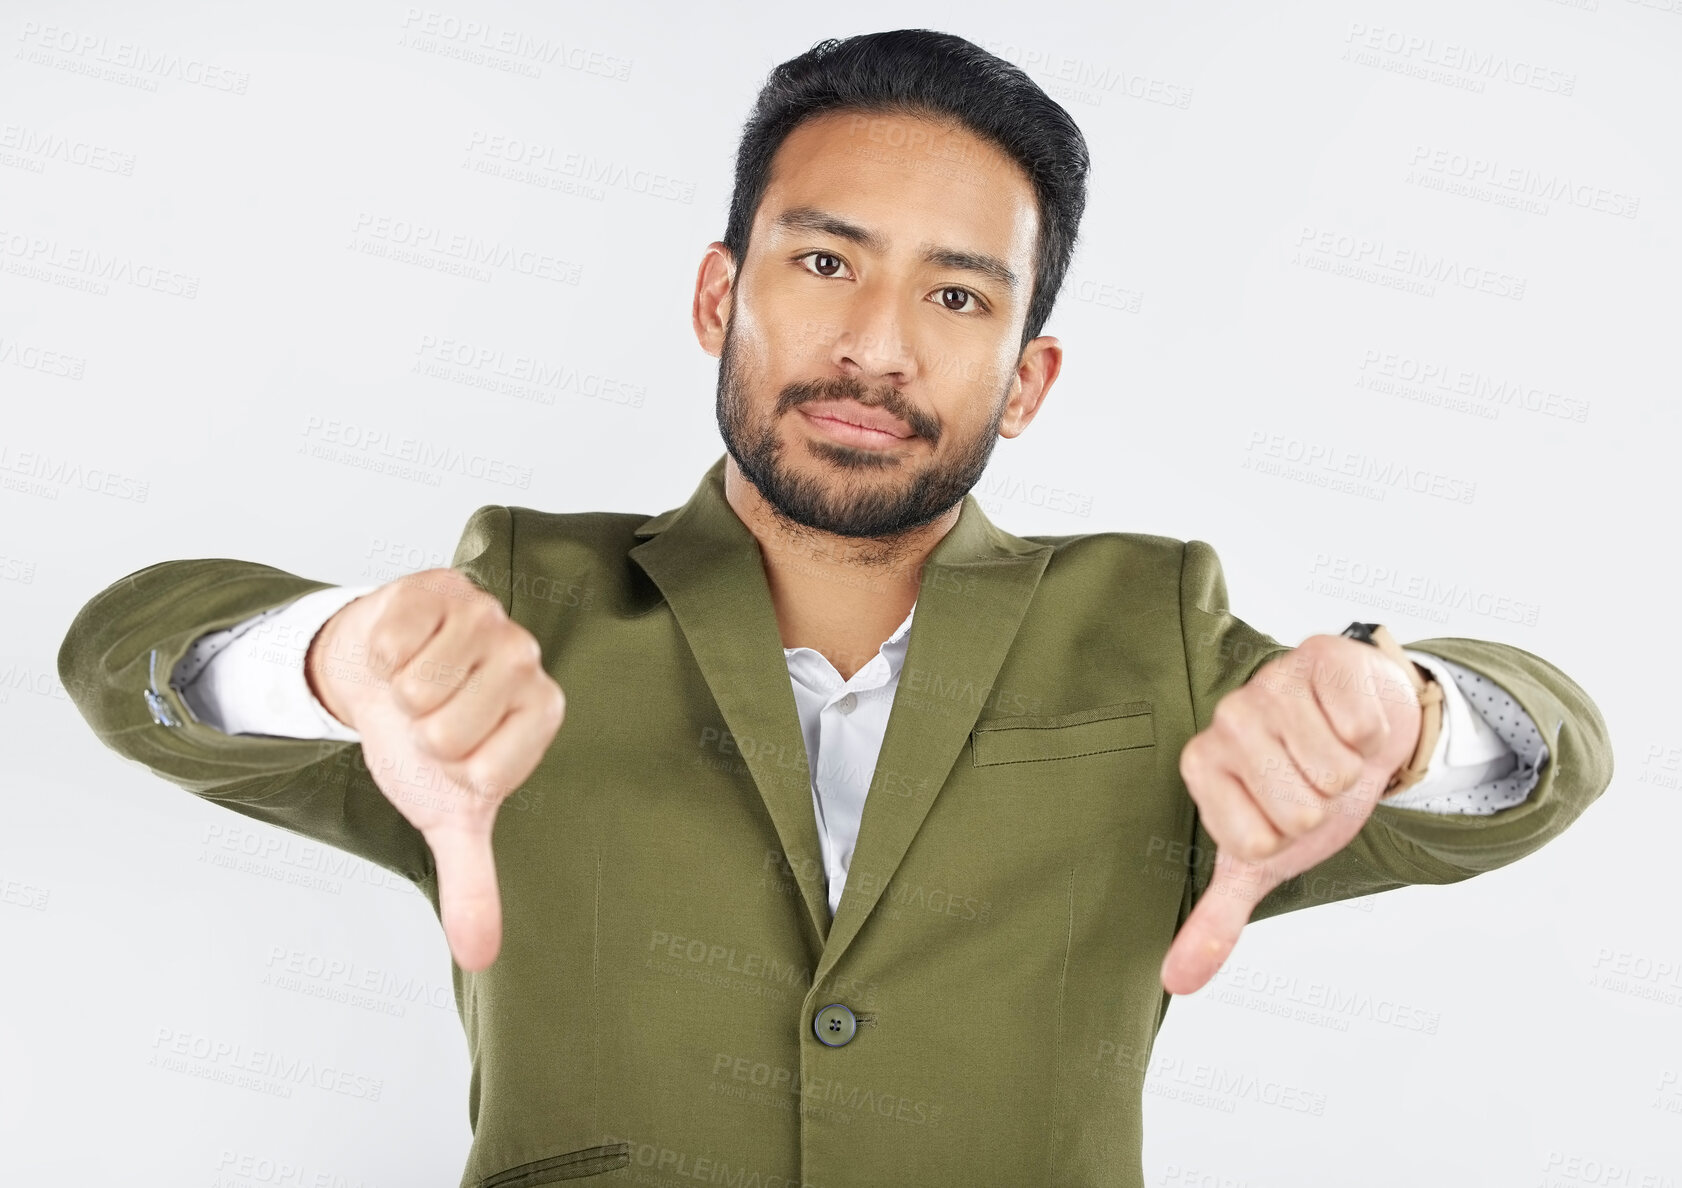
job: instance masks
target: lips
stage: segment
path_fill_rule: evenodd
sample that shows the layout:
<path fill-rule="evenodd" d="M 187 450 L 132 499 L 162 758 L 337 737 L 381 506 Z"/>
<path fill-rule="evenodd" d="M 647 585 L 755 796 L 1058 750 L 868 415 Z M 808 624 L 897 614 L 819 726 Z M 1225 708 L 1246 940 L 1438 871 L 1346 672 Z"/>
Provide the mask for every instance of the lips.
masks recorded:
<path fill-rule="evenodd" d="M 912 432 L 903 421 L 880 408 L 867 407 L 854 400 L 826 400 L 807 402 L 799 408 L 809 416 L 829 418 L 903 438 L 913 436 Z"/>

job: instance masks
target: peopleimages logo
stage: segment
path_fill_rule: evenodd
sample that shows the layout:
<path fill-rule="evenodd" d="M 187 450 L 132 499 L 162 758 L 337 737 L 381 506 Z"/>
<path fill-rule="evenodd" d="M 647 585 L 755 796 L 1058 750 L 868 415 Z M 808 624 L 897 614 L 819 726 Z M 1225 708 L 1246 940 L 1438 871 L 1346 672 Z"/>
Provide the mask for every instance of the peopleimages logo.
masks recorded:
<path fill-rule="evenodd" d="M 243 1044 L 158 1025 L 146 1064 L 289 1098 L 294 1087 L 308 1087 L 373 1102 L 380 1100 L 384 1080 L 265 1048 L 249 1048 Z"/>
<path fill-rule="evenodd" d="M 38 165 L 50 160 L 83 167 L 100 172 L 110 172 L 128 176 L 132 175 L 136 159 L 133 155 L 98 144 L 12 123 L 0 124 L 0 150 L 8 150 L 0 156 L 0 163 L 12 164 L 8 153 L 15 152 L 33 159 L 32 164 Z"/>
<path fill-rule="evenodd" d="M 1339 230 L 1303 225 L 1299 230 L 1293 262 L 1313 267 L 1317 262 L 1340 263 L 1356 270 L 1365 269 L 1376 277 L 1415 283 L 1425 295 L 1434 295 L 1434 284 L 1444 284 L 1516 300 L 1524 298 L 1527 279 L 1459 261 L 1452 257 Z"/>
<path fill-rule="evenodd" d="M 1457 582 L 1445 583 L 1423 573 L 1413 573 L 1383 564 L 1371 564 L 1344 556 L 1319 551 L 1310 568 L 1309 590 L 1350 601 L 1389 607 L 1437 622 L 1447 622 L 1452 611 L 1535 627 L 1539 619 L 1540 605 Z"/>
<path fill-rule="evenodd" d="M 401 22 L 404 46 L 482 65 L 492 65 L 531 77 L 541 77 L 543 66 L 550 65 L 627 82 L 632 69 L 632 60 L 557 38 L 537 37 L 520 30 L 495 27 L 474 19 L 465 19 L 435 10 L 407 7 Z"/>
<path fill-rule="evenodd" d="M 1101 104 L 1104 96 L 1119 93 L 1125 97 L 1181 109 L 1189 108 L 1194 94 L 1193 88 L 1038 47 L 1026 47 L 1000 40 L 989 40 L 982 47 L 1029 73 L 1038 75 L 1049 83 L 1048 89 L 1062 99 L 1073 99 L 1093 105 Z"/>
<path fill-rule="evenodd" d="M 25 20 L 18 39 L 28 48 L 49 55 L 54 53 L 133 71 L 137 80 L 149 84 L 145 89 L 155 90 L 157 78 L 169 78 L 214 90 L 243 95 L 249 84 L 250 74 L 178 54 L 151 50 L 135 43 L 58 25 L 44 25 L 32 20 Z"/>
<path fill-rule="evenodd" d="M 532 182 L 551 189 L 574 188 L 599 201 L 609 188 L 687 204 L 695 202 L 696 183 L 692 180 L 676 178 L 662 172 L 629 165 L 624 162 L 514 136 L 476 130 L 471 133 L 466 151 L 474 169 L 515 180 Z"/>
<path fill-rule="evenodd" d="M 1580 422 L 1588 420 L 1589 401 L 1528 382 L 1409 353 L 1369 348 L 1363 351 L 1358 370 L 1357 386 L 1438 405 L 1447 396 L 1465 397 L 1469 406 L 1494 419 L 1504 407 Z"/>
<path fill-rule="evenodd" d="M 98 295 L 106 295 L 110 283 L 121 283 L 165 295 L 195 299 L 200 283 L 199 277 L 119 254 L 108 254 L 95 247 L 68 243 L 53 237 L 0 228 L 0 263 L 7 272 L 83 289 Z"/>
<path fill-rule="evenodd" d="M 1437 148 L 1421 144 L 1415 146 L 1410 163 L 1409 181 L 1417 175 L 1427 175 L 1448 181 L 1465 182 L 1468 196 L 1479 196 L 1479 187 L 1511 194 L 1518 198 L 1539 200 L 1540 208 L 1536 213 L 1546 213 L 1545 202 L 1562 202 L 1580 209 L 1628 218 L 1635 218 L 1640 208 L 1640 198 L 1566 175 L 1505 162 L 1496 157 Z"/>
<path fill-rule="evenodd" d="M 1332 443 L 1313 441 L 1257 429 L 1249 433 L 1243 468 L 1271 474 L 1281 472 L 1281 464 L 1308 476 L 1323 475 L 1370 485 L 1381 500 L 1388 489 L 1400 487 L 1412 492 L 1464 503 L 1473 503 L 1477 484 L 1458 477 L 1356 451 L 1348 451 Z"/>
<path fill-rule="evenodd" d="M 493 391 L 544 405 L 554 405 L 558 394 L 599 400 L 629 408 L 642 408 L 648 390 L 645 385 L 632 384 L 598 372 L 492 346 L 429 333 L 423 334 L 417 352 L 420 357 L 411 370 L 435 378 Z"/>
<path fill-rule="evenodd" d="M 1487 81 L 1499 81 L 1565 96 L 1573 95 L 1577 75 L 1503 53 L 1496 53 L 1412 33 L 1352 22 L 1345 39 L 1345 57 L 1364 65 L 1379 65 L 1378 55 L 1388 58 L 1399 71 L 1427 78 L 1432 67 L 1457 74 L 1477 84 L 1479 91 Z"/>
<path fill-rule="evenodd" d="M 78 380 L 83 377 L 86 363 L 85 359 L 0 336 L 0 365 L 10 365 L 20 369 L 46 375 Z"/>
<path fill-rule="evenodd" d="M 438 259 L 453 261 L 465 270 L 481 266 L 491 269 L 501 269 L 536 279 L 576 285 L 580 280 L 582 266 L 544 253 L 422 223 L 359 210 L 353 230 L 354 237 L 349 246 L 364 253 L 432 267 Z"/>
<path fill-rule="evenodd" d="M 531 486 L 532 468 L 464 451 L 456 446 L 371 428 L 309 414 L 302 434 L 308 440 L 300 450 L 333 460 L 347 460 L 351 457 L 408 465 L 426 473 L 452 472 L 463 476 L 525 489 Z"/>

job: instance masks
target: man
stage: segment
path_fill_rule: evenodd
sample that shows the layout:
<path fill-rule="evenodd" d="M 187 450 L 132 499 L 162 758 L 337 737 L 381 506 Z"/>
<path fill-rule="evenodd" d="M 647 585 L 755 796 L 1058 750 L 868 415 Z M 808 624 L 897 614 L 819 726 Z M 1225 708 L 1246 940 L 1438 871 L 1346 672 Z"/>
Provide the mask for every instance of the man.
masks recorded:
<path fill-rule="evenodd" d="M 1313 636 L 1293 650 L 1231 615 L 1216 554 L 1206 543 L 1122 532 L 1019 538 L 988 522 L 970 493 L 999 439 L 1024 432 L 1060 374 L 1061 344 L 1041 332 L 1071 256 L 1084 203 L 1087 150 L 1075 124 L 1021 72 L 958 37 L 908 29 L 825 43 L 774 70 L 744 131 L 727 231 L 703 256 L 692 305 L 696 337 L 720 362 L 716 412 L 726 447 L 685 505 L 655 516 L 484 506 L 471 516 L 451 566 L 376 587 L 336 588 L 248 561 L 171 560 L 122 578 L 81 610 L 59 654 L 64 683 L 104 742 L 207 800 L 357 853 L 415 881 L 442 919 L 471 1054 L 473 1147 L 461 1184 L 506 1188 L 588 1177 L 741 1184 L 1139 1184 L 1144 1066 L 1170 997 L 1206 984 L 1248 920 L 1413 883 L 1449 883 L 1513 862 L 1559 833 L 1608 785 L 1612 765 L 1604 722 L 1584 691 L 1551 664 L 1513 646 L 1445 637 L 1400 650 L 1383 630 Z M 263 658 L 277 639 L 300 665 Z"/>

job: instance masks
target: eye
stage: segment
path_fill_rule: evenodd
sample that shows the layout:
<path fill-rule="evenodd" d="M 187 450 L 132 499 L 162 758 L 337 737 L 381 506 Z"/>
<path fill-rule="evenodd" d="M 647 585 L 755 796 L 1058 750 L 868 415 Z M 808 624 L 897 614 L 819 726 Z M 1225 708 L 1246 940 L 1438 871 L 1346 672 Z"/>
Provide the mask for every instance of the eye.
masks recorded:
<path fill-rule="evenodd" d="M 837 255 L 823 251 L 812 251 L 795 258 L 803 262 L 813 257 L 832 262 L 837 268 L 844 268 L 845 264 Z M 834 276 L 835 272 L 825 271 L 815 271 L 814 275 L 826 277 Z M 808 264 L 808 271 L 814 271 Z"/>
<path fill-rule="evenodd" d="M 978 296 L 969 290 L 955 286 L 947 286 L 939 290 L 942 300 L 943 307 L 959 313 L 970 312 L 974 313 L 985 312 L 985 307 Z M 945 300 L 948 294 L 960 294 L 962 299 L 967 299 L 974 303 L 974 310 L 967 310 L 954 307 Z"/>
<path fill-rule="evenodd" d="M 977 315 L 987 312 L 987 304 L 973 291 L 957 286 L 944 286 L 938 290 L 941 306 L 951 312 Z M 838 255 L 822 250 L 813 250 L 793 258 L 811 273 L 824 278 L 832 278 L 848 266 Z M 958 306 L 951 305 L 946 299 L 949 294 L 960 294 Z M 815 259 L 824 263 L 815 267 L 807 262 Z M 965 299 L 972 304 L 971 308 L 962 308 Z"/>

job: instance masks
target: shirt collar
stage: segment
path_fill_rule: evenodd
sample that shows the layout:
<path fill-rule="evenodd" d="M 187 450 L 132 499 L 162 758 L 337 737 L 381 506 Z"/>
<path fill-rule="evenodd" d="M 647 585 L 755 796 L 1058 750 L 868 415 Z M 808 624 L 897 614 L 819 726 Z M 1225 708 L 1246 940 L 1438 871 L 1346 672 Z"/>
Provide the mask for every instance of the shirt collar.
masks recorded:
<path fill-rule="evenodd" d="M 821 653 L 809 647 L 783 648 L 785 658 L 796 678 L 817 691 L 828 693 L 866 677 L 874 669 L 880 669 L 877 659 L 885 661 L 888 672 L 881 679 L 860 687 L 878 687 L 893 680 L 901 667 L 908 647 L 908 635 L 916 608 L 914 602 L 903 621 L 880 647 L 878 655 L 845 682 L 838 679 L 839 674 Z"/>

